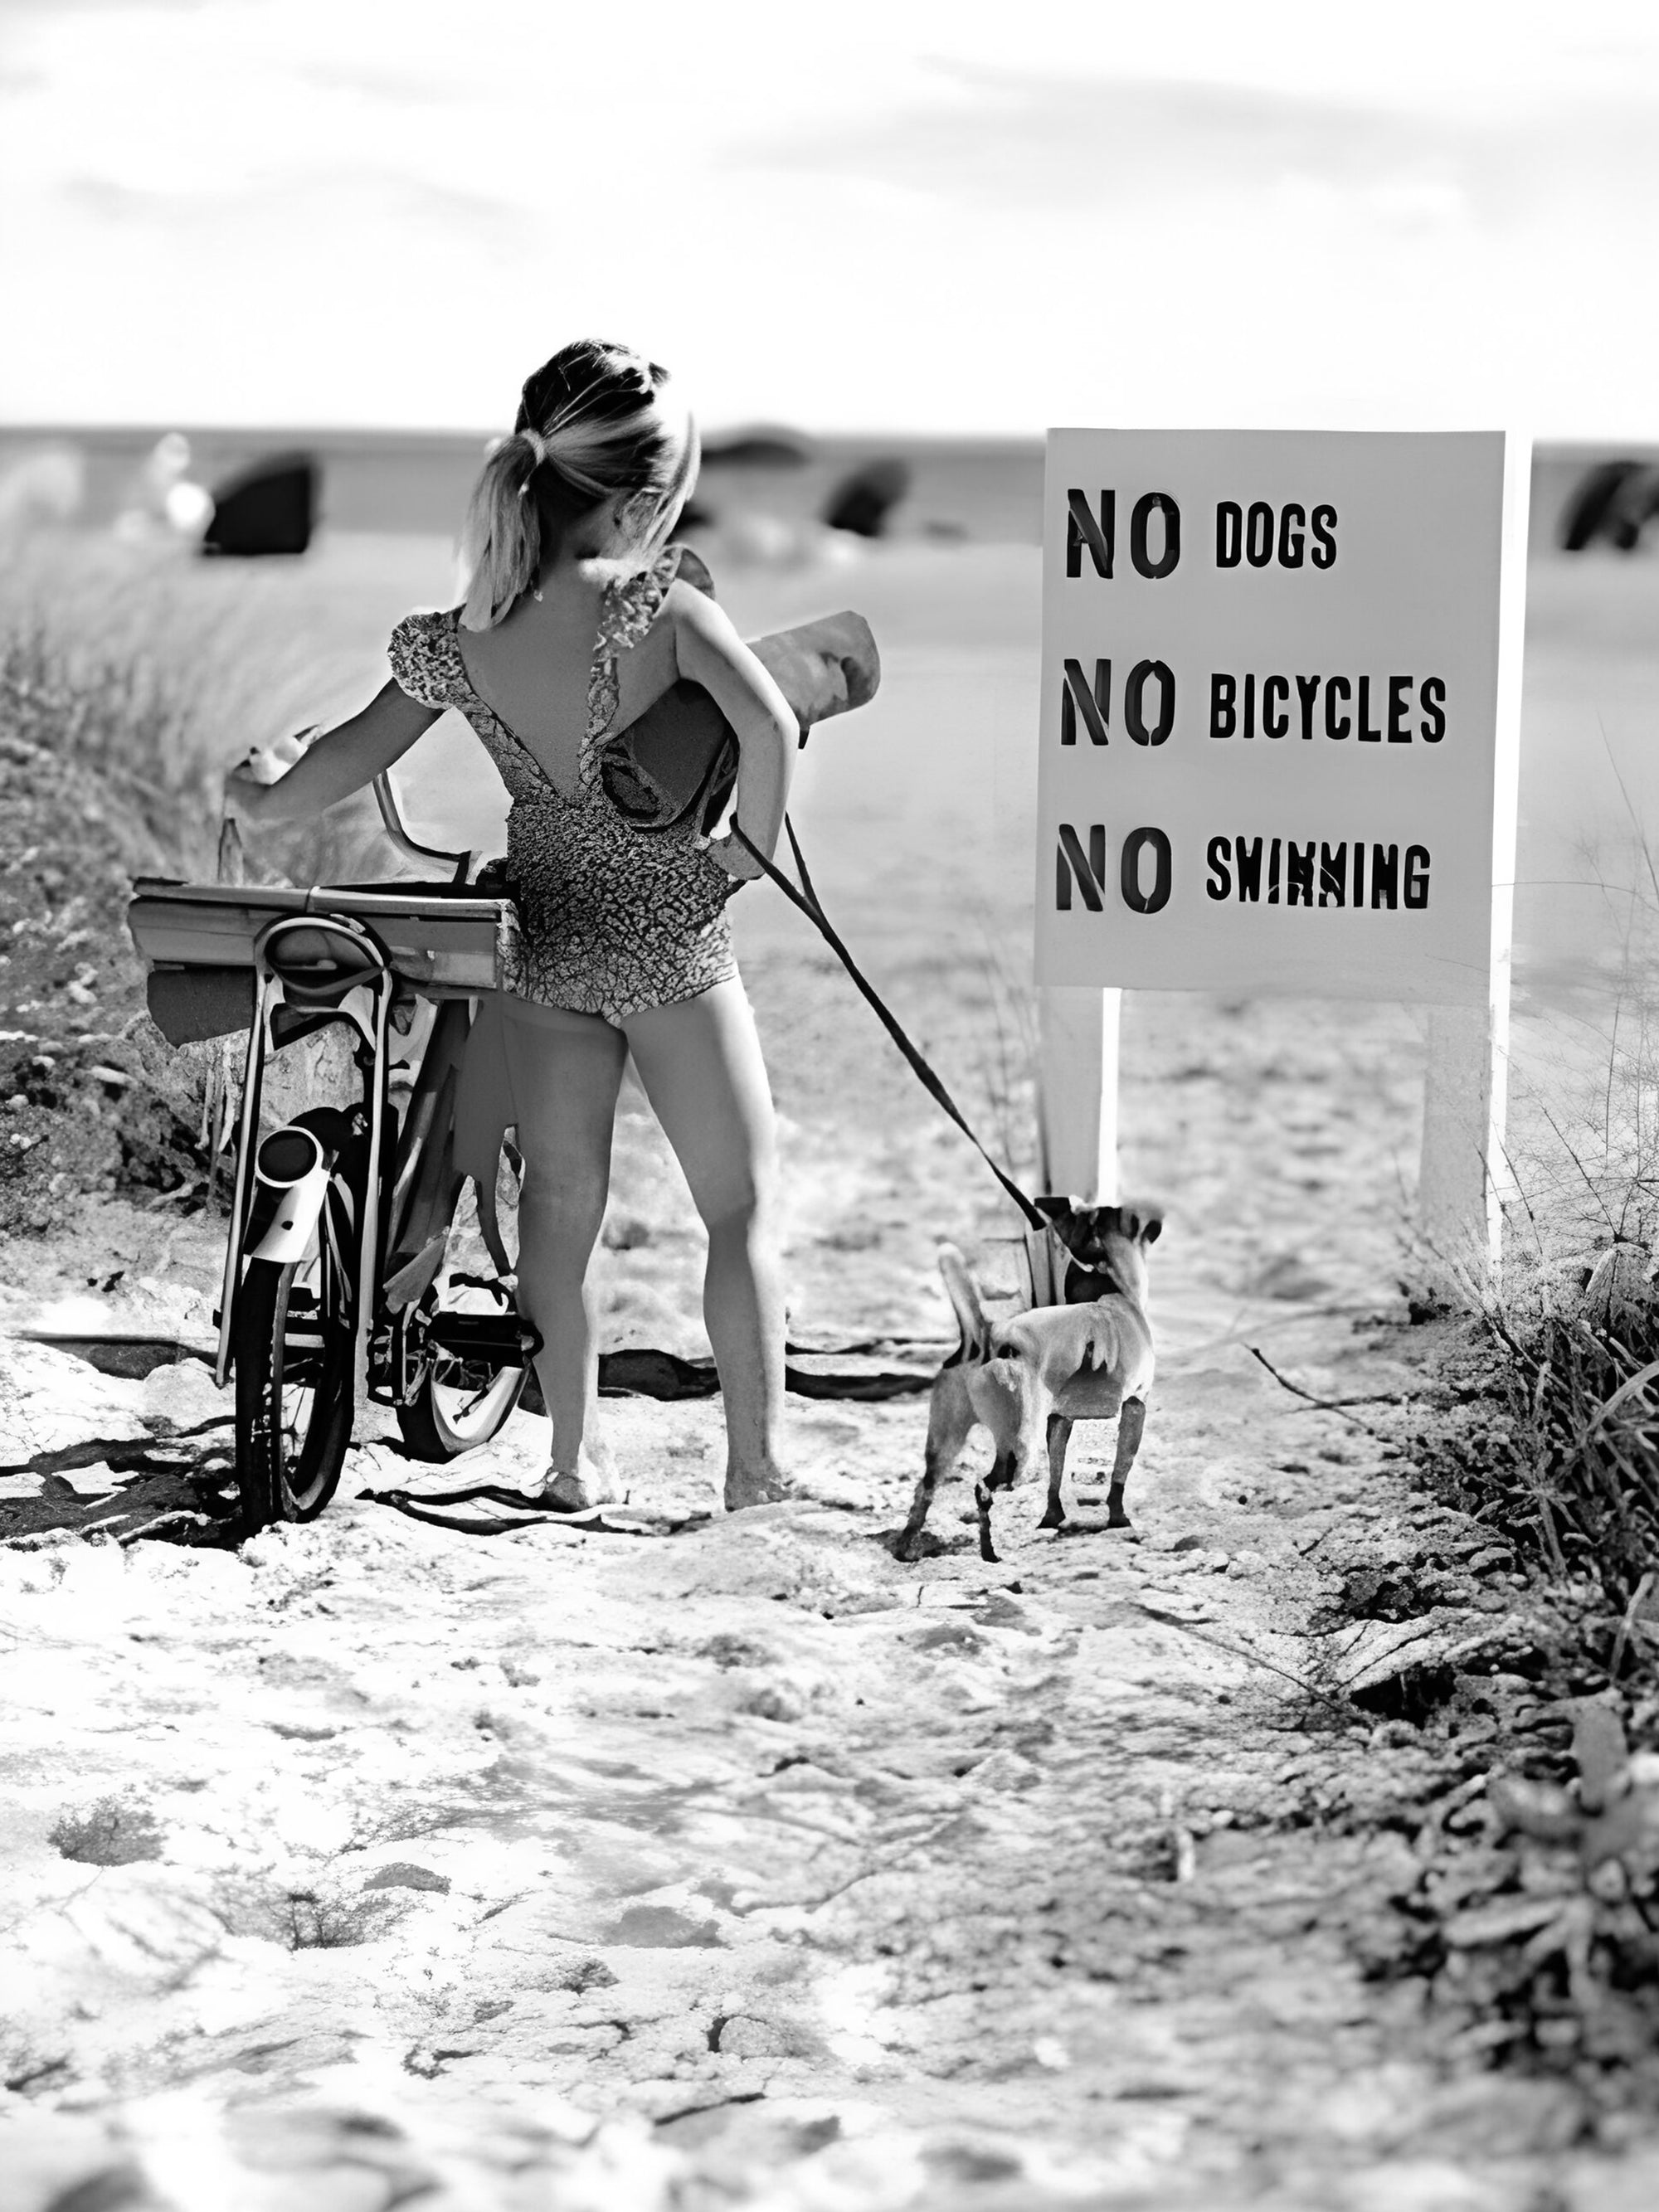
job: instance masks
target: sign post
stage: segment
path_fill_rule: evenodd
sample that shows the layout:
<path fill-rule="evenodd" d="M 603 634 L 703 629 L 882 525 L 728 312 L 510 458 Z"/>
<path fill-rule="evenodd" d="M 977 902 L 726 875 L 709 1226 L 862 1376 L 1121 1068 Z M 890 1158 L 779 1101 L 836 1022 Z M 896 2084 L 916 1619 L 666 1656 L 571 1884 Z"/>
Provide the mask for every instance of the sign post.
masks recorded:
<path fill-rule="evenodd" d="M 1039 1004 L 1039 1055 L 1040 1160 L 1042 1188 L 1048 1191 L 1071 1193 L 1089 1203 L 1115 1203 L 1118 1198 L 1117 1101 L 1121 991 L 1074 987 L 1048 987 L 1041 991 Z"/>
<path fill-rule="evenodd" d="M 1115 1190 L 1116 993 L 1132 987 L 1405 1000 L 1432 1010 L 1419 1221 L 1443 1258 L 1495 1253 L 1515 834 L 1527 452 L 1503 434 L 1060 431 L 1049 433 L 1046 482 L 1036 978 L 1042 992 L 1042 1140 L 1056 1188 Z"/>

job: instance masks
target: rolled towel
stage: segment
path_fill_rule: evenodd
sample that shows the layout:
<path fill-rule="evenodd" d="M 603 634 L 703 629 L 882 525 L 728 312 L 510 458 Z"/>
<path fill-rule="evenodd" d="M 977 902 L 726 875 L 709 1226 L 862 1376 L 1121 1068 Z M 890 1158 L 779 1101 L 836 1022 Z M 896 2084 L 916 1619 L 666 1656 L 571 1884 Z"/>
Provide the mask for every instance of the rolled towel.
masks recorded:
<path fill-rule="evenodd" d="M 738 766 L 738 740 L 713 698 L 700 684 L 682 678 L 601 750 L 599 772 L 604 790 L 627 821 L 642 831 L 661 831 L 694 816 L 705 833 L 713 826 L 729 797 Z M 881 665 L 873 635 L 865 617 L 848 609 L 751 641 L 751 648 L 776 682 L 800 727 L 802 743 L 814 725 L 868 702 L 878 688 Z"/>

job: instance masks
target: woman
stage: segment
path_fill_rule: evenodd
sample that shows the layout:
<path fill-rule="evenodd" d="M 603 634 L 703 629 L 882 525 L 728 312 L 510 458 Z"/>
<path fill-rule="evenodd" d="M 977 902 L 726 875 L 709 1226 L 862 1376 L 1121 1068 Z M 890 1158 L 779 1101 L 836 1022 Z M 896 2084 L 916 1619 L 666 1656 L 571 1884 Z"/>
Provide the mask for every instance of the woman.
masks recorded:
<path fill-rule="evenodd" d="M 563 349 L 526 382 L 514 432 L 488 458 L 469 506 L 461 545 L 470 581 L 460 609 L 404 620 L 390 642 L 393 679 L 362 712 L 321 737 L 274 783 L 269 757 L 242 765 L 228 780 L 228 798 L 254 824 L 311 815 L 362 787 L 398 759 L 448 706 L 464 714 L 498 767 L 509 793 L 508 868 L 523 921 L 526 974 L 505 1003 L 507 1059 L 525 1178 L 520 1202 L 519 1304 L 544 1340 L 536 1364 L 554 1429 L 546 1500 L 574 1510 L 619 1494 L 597 1424 L 597 1351 L 586 1270 L 606 1201 L 614 1109 L 629 1054 L 681 1164 L 709 1237 L 703 1312 L 722 1385 L 728 1435 L 724 1503 L 732 1510 L 786 1496 L 775 1455 L 783 1388 L 784 1309 L 772 1227 L 776 1179 L 773 1110 L 754 1021 L 732 956 L 726 901 L 759 866 L 732 832 L 710 841 L 693 821 L 647 836 L 626 825 L 599 786 L 598 750 L 684 676 L 709 691 L 738 737 L 740 759 L 732 820 L 769 858 L 780 830 L 799 732 L 781 690 L 710 598 L 677 578 L 678 551 L 663 550 L 696 478 L 700 447 L 691 419 L 665 399 L 666 372 L 626 348 L 584 341 Z"/>

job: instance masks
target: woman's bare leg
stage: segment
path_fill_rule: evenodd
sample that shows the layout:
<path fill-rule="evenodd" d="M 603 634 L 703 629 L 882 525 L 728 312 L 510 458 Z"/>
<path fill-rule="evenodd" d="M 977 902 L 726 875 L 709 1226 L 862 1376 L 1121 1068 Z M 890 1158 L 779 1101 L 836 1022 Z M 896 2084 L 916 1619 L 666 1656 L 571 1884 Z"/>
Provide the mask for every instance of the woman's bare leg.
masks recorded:
<path fill-rule="evenodd" d="M 535 1363 L 552 1425 L 551 1474 L 561 1478 L 551 1492 L 558 1504 L 574 1506 L 596 1503 L 610 1490 L 611 1466 L 600 1439 L 597 1414 L 597 1348 L 587 1271 L 606 1203 L 615 1110 L 628 1048 L 622 1032 L 596 1017 L 541 1008 L 536 1016 L 509 1013 L 505 1026 L 508 1061 L 525 1173 L 519 1208 L 520 1307 L 544 1340 Z"/>
<path fill-rule="evenodd" d="M 624 1026 L 641 1084 L 681 1164 L 709 1238 L 703 1315 L 721 1381 L 727 1437 L 725 1503 L 732 1510 L 784 1497 L 788 1490 L 775 1458 L 783 1401 L 785 1314 L 775 1232 L 777 1176 L 773 1104 L 752 1014 L 741 983 L 734 978 L 690 1000 L 630 1017 Z"/>

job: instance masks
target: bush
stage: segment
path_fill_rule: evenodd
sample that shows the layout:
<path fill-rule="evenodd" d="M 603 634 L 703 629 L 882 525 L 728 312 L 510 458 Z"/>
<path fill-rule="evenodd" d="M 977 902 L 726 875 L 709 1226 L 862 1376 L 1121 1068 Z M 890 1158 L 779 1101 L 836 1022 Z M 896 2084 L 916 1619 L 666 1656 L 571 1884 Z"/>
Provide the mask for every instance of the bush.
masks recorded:
<path fill-rule="evenodd" d="M 178 866 L 151 831 L 119 779 L 84 765 L 69 744 L 48 747 L 19 728 L 39 730 L 44 719 L 39 693 L 26 691 L 18 714 L 17 659 L 0 646 L 0 768 L 7 798 L 0 817 L 0 1231 L 40 1231 L 52 1225 L 70 1198 L 91 1188 L 170 1188 L 199 1169 L 199 1096 L 186 1070 L 173 1071 L 138 1036 L 147 1030 L 143 969 L 125 927 L 131 876 Z"/>
<path fill-rule="evenodd" d="M 210 880 L 215 877 L 226 725 L 273 734 L 235 710 L 262 675 L 246 637 L 205 633 L 201 609 L 190 615 L 165 572 L 109 570 L 109 549 L 87 545 L 5 575 L 10 599 L 0 617 L 0 1235 L 48 1231 L 82 1194 L 100 1189 L 155 1194 L 204 1181 L 204 1099 L 219 1047 L 171 1051 L 147 1017 L 143 972 L 125 924 L 132 877 L 146 874 Z M 367 801 L 283 833 L 263 846 L 253 880 L 329 880 L 374 872 Z"/>

